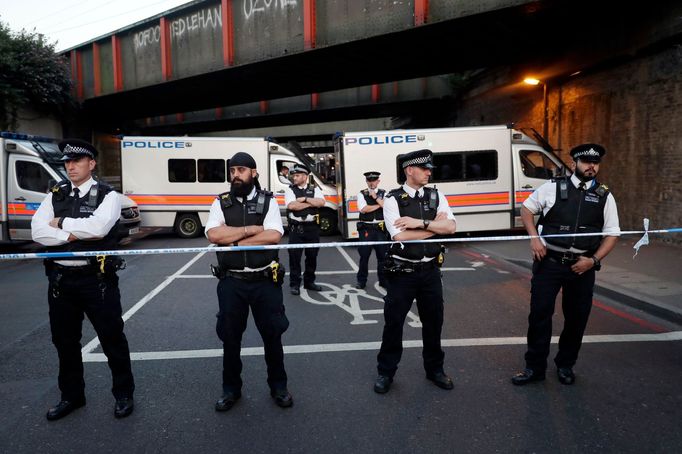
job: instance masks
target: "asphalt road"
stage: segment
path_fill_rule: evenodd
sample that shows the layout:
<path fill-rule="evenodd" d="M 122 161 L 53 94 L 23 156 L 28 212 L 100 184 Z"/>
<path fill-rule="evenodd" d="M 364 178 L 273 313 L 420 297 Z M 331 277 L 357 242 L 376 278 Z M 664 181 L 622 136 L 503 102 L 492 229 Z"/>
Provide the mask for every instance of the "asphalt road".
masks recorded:
<path fill-rule="evenodd" d="M 576 371 L 578 378 L 574 386 L 561 385 L 550 368 L 547 381 L 524 387 L 513 387 L 508 379 L 523 366 L 529 299 L 529 271 L 496 258 L 483 256 L 464 243 L 450 248 L 443 272 L 446 299 L 443 337 L 446 371 L 454 378 L 455 390 L 443 391 L 425 379 L 418 342 L 408 342 L 392 389 L 386 396 L 372 392 L 382 328 L 382 294 L 373 273 L 366 291 L 352 289 L 358 255 L 354 248 L 320 250 L 318 282 L 325 290 L 291 297 L 285 280 L 285 305 L 291 324 L 284 338 L 289 386 L 296 403 L 290 410 L 277 407 L 269 396 L 260 339 L 251 319 L 243 341 L 243 399 L 228 413 L 216 413 L 212 406 L 221 393 L 221 345 L 215 333 L 216 279 L 209 275 L 209 263 L 216 263 L 213 254 L 186 254 L 131 256 L 120 275 L 127 334 L 131 348 L 137 388 L 135 413 L 124 420 L 114 420 L 110 373 L 90 324 L 86 320 L 83 331 L 87 406 L 56 422 L 47 422 L 44 411 L 59 400 L 56 353 L 50 339 L 46 299 L 47 283 L 40 261 L 0 262 L 0 452 L 402 452 L 682 452 L 682 341 L 667 341 L 653 335 L 682 330 L 676 326 L 597 295 Z M 134 241 L 128 248 L 205 246 L 205 239 L 183 240 L 162 234 Z M 405 341 L 419 341 L 421 334 L 416 305 L 404 328 Z M 562 316 L 555 316 L 555 335 L 561 331 Z M 279 254 L 289 270 L 287 252 Z"/>

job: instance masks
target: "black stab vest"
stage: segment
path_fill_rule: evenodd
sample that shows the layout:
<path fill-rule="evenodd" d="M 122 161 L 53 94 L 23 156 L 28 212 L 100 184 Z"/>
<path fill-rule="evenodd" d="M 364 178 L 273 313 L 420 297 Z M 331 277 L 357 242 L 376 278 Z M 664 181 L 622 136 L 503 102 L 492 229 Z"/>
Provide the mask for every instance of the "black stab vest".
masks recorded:
<path fill-rule="evenodd" d="M 424 194 L 422 199 L 412 198 L 402 187 L 388 192 L 388 197 L 395 197 L 398 205 L 400 216 L 408 216 L 416 219 L 427 220 L 434 220 L 437 214 L 438 203 L 439 199 L 437 189 L 426 187 L 423 188 Z M 390 254 L 396 256 L 409 260 L 417 261 L 423 258 L 436 258 L 441 251 L 441 243 L 435 243 L 409 244 L 405 243 L 401 244 L 397 242 L 390 246 Z M 429 200 L 435 200 L 435 204 L 431 201 Z"/>
<path fill-rule="evenodd" d="M 272 193 L 257 189 L 255 197 L 244 204 L 239 201 L 228 192 L 218 195 L 225 220 L 225 225 L 233 227 L 242 227 L 252 225 L 262 225 L 269 209 Z M 242 270 L 246 268 L 262 268 L 274 261 L 278 260 L 278 250 L 266 250 L 262 251 L 216 252 L 220 269 L 227 270 Z"/>
<path fill-rule="evenodd" d="M 556 180 L 556 201 L 550 210 L 540 218 L 537 225 L 542 225 L 542 235 L 580 233 L 593 233 L 602 232 L 604 223 L 603 213 L 609 191 L 607 187 L 595 181 L 591 188 L 583 191 L 575 187 L 570 179 L 565 180 L 567 189 L 567 197 L 562 200 L 560 187 L 562 180 Z M 588 236 L 584 237 L 574 237 L 544 238 L 547 243 L 566 249 L 572 247 L 592 253 L 597 250 L 602 240 L 603 236 Z"/>
<path fill-rule="evenodd" d="M 55 218 L 89 218 L 103 201 L 107 194 L 113 191 L 112 187 L 103 182 L 97 181 L 86 195 L 77 199 L 70 194 L 73 185 L 68 181 L 62 181 L 52 188 L 52 204 Z M 48 247 L 48 252 L 73 252 L 107 250 L 116 249 L 118 244 L 118 230 L 119 220 L 115 224 L 103 238 L 96 240 L 78 240 L 58 246 Z M 78 256 L 73 258 L 61 258 L 57 260 L 84 260 Z"/>
<path fill-rule="evenodd" d="M 360 221 L 368 222 L 379 221 L 384 220 L 383 213 L 383 209 L 379 209 L 368 213 L 360 213 L 359 217 Z M 369 195 L 369 191 L 370 190 L 366 189 L 361 191 L 367 205 L 378 205 L 377 201 Z M 379 189 L 377 192 L 377 198 L 383 198 L 385 194 L 385 190 Z"/>
<path fill-rule="evenodd" d="M 289 186 L 293 192 L 296 198 L 303 197 L 314 198 L 315 192 L 315 188 L 311 185 L 306 186 L 306 188 L 302 189 L 297 186 L 293 184 Z M 319 215 L 319 208 L 314 207 L 310 207 L 303 210 L 297 211 L 292 211 L 287 209 L 289 219 L 292 219 L 291 216 L 295 216 L 299 218 L 304 219 L 309 215 Z"/>

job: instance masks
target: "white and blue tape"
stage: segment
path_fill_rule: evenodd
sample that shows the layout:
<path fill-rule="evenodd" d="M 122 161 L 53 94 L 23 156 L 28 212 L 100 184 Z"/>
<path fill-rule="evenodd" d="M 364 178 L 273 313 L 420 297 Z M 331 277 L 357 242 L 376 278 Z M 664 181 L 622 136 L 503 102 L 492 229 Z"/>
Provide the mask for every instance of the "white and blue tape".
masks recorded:
<path fill-rule="evenodd" d="M 18 253 L 0 254 L 0 260 L 52 259 L 82 257 L 91 257 L 103 255 L 115 255 L 122 256 L 168 254 L 177 254 L 209 252 L 259 251 L 266 250 L 313 248 L 351 247 L 366 246 L 380 244 L 392 244 L 396 241 L 349 241 L 347 242 L 312 243 L 245 246 L 214 246 L 181 248 L 140 249 L 72 252 Z M 528 235 L 516 235 L 514 236 L 504 236 L 445 238 L 405 241 L 404 244 L 419 243 L 445 243 L 507 241 L 529 240 L 536 237 Z M 648 230 L 649 220 L 644 219 L 644 230 L 638 231 L 621 231 L 619 236 L 632 235 L 644 235 L 633 247 L 636 251 L 635 256 L 642 245 L 649 244 L 649 234 L 669 234 L 682 232 L 682 228 L 673 228 L 653 230 Z M 606 236 L 610 234 L 600 233 L 565 234 L 543 235 L 542 238 L 585 236 Z"/>

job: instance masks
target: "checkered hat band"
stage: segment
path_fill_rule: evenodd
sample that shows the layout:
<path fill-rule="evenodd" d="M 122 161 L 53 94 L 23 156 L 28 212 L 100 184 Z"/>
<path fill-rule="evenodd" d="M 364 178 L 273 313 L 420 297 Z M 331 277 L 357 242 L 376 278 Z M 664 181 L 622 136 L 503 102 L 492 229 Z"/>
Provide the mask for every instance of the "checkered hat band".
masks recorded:
<path fill-rule="evenodd" d="M 416 158 L 403 162 L 402 167 L 403 168 L 414 165 L 419 165 L 428 163 L 432 162 L 430 156 L 424 156 Z"/>
<path fill-rule="evenodd" d="M 64 154 L 83 154 L 87 155 L 94 158 L 94 154 L 89 150 L 85 148 L 76 146 L 69 145 L 67 144 L 64 148 Z"/>
<path fill-rule="evenodd" d="M 574 155 L 576 158 L 585 156 L 594 157 L 600 157 L 601 155 L 596 151 L 592 148 L 588 150 L 579 152 Z"/>

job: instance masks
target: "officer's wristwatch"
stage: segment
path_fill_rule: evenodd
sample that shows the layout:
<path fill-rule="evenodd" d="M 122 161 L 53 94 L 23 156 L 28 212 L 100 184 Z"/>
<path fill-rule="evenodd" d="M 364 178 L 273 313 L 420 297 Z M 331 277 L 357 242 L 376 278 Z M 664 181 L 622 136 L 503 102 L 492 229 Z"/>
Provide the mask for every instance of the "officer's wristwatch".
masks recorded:
<path fill-rule="evenodd" d="M 600 266 L 600 261 L 596 256 L 592 256 L 591 259 L 592 259 L 594 263 L 594 267 L 596 268 Z"/>
<path fill-rule="evenodd" d="M 424 229 L 428 229 L 429 226 L 431 221 L 429 220 L 423 220 L 423 227 Z"/>

